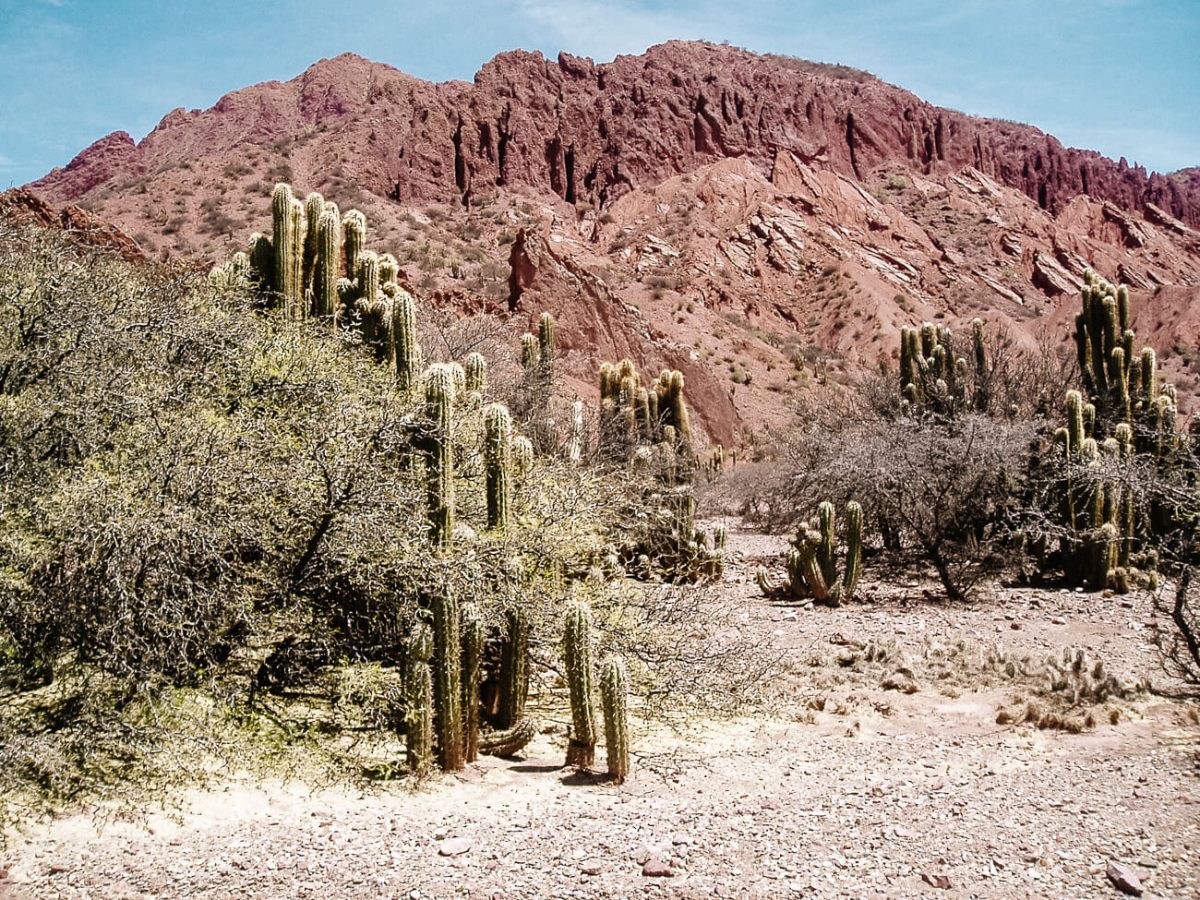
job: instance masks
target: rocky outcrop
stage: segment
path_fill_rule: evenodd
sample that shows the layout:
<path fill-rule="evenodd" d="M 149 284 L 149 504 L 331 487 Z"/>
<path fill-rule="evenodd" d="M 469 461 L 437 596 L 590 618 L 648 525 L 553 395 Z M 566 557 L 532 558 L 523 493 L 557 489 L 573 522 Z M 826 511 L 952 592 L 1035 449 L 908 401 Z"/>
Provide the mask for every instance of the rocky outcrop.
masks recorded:
<path fill-rule="evenodd" d="M 1184 172 L 1164 177 L 1090 151 L 1070 149 L 1033 127 L 973 117 L 932 106 L 909 92 L 867 76 L 847 78 L 815 66 L 704 43 L 672 42 L 601 65 L 562 53 L 556 62 L 522 50 L 501 54 L 483 66 L 472 83 L 431 84 L 352 55 L 322 61 L 288 83 L 272 82 L 229 94 L 208 111 L 174 111 L 137 147 L 125 132 L 109 135 L 33 186 L 56 202 L 76 201 L 98 186 L 250 143 L 320 139 L 323 158 L 366 188 L 404 203 L 467 201 L 498 186 L 522 186 L 602 208 L 635 186 L 652 184 L 722 158 L 745 157 L 770 172 L 780 154 L 857 179 L 879 166 L 902 166 L 919 173 L 947 173 L 970 167 L 982 178 L 1017 188 L 1052 213 L 1081 193 L 1109 202 L 1122 211 L 1141 211 L 1149 202 L 1189 227 L 1200 227 L 1200 179 Z"/>
<path fill-rule="evenodd" d="M 0 193 L 0 218 L 12 222 L 27 222 L 42 226 L 61 229 L 83 244 L 111 249 L 123 258 L 131 261 L 144 260 L 145 254 L 135 241 L 118 228 L 95 214 L 77 206 L 69 206 L 57 211 L 42 199 L 28 190 L 18 188 Z"/>

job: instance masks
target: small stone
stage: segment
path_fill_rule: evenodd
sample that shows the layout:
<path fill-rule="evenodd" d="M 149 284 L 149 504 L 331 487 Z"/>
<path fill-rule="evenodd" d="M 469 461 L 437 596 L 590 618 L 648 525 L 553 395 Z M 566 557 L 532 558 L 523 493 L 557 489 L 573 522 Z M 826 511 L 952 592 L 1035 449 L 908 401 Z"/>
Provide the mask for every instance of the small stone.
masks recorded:
<path fill-rule="evenodd" d="M 674 877 L 674 872 L 670 865 L 667 863 L 655 858 L 649 858 L 643 865 L 642 872 L 643 876 L 650 877 Z"/>
<path fill-rule="evenodd" d="M 438 845 L 438 853 L 442 856 L 457 856 L 467 853 L 471 848 L 471 842 L 466 838 L 457 837 L 444 840 Z"/>
<path fill-rule="evenodd" d="M 1134 896 L 1141 896 L 1144 890 L 1139 878 L 1130 868 L 1111 859 L 1107 864 L 1106 875 L 1117 889 L 1123 893 Z"/>
<path fill-rule="evenodd" d="M 593 876 L 601 874 L 604 870 L 604 862 L 598 859 L 590 859 L 583 861 L 580 865 L 580 870 L 582 874 Z"/>
<path fill-rule="evenodd" d="M 924 872 L 921 875 L 922 880 L 929 885 L 935 888 L 942 889 L 949 889 L 953 886 L 949 877 L 943 874 L 939 874 Z"/>

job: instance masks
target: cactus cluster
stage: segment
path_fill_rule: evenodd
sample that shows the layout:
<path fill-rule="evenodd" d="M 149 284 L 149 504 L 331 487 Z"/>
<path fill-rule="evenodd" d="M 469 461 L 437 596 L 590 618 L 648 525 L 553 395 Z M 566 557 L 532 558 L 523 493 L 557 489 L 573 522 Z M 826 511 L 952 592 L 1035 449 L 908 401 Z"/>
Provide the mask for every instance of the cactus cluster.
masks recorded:
<path fill-rule="evenodd" d="M 1113 286 L 1089 269 L 1085 276 L 1081 312 L 1076 316 L 1074 338 L 1084 392 L 1069 390 L 1065 401 L 1065 423 L 1054 435 L 1056 461 L 1063 473 L 1057 484 L 1061 516 L 1066 532 L 1060 547 L 1061 564 L 1068 581 L 1094 592 L 1108 587 L 1123 593 L 1134 583 L 1155 584 L 1157 561 L 1153 553 L 1136 553 L 1138 529 L 1145 524 L 1158 533 L 1170 529 L 1174 513 L 1158 504 L 1149 510 L 1138 511 L 1132 490 L 1114 478 L 1103 478 L 1101 472 L 1114 468 L 1103 461 L 1130 460 L 1136 453 L 1161 468 L 1172 465 L 1180 445 L 1176 430 L 1175 390 L 1171 384 L 1160 384 L 1156 354 L 1149 346 L 1136 353 L 1128 288 Z"/>
<path fill-rule="evenodd" d="M 614 460 L 628 460 L 639 445 L 651 446 L 666 442 L 672 450 L 690 457 L 692 432 L 689 413 L 684 392 L 684 375 L 676 370 L 663 369 L 656 381 L 647 387 L 643 386 L 635 364 L 628 358 L 616 364 L 606 363 L 600 367 L 600 436 L 602 449 L 607 457 Z"/>
<path fill-rule="evenodd" d="M 288 319 L 302 320 L 314 317 L 357 329 L 363 341 L 380 361 L 395 365 L 398 384 L 403 391 L 415 387 L 422 364 L 416 328 L 414 299 L 399 283 L 399 264 L 390 254 L 378 254 L 366 248 L 367 219 L 359 210 L 351 210 L 342 216 L 337 205 L 314 192 L 301 202 L 288 184 L 279 183 L 272 193 L 272 235 L 252 234 L 247 251 L 235 253 L 229 261 L 213 270 L 214 279 L 223 284 L 240 278 L 257 285 L 269 303 L 280 308 Z"/>
<path fill-rule="evenodd" d="M 717 448 L 703 460 L 694 452 L 690 416 L 684 392 L 684 376 L 677 370 L 664 369 L 649 387 L 644 387 L 634 362 L 626 359 L 617 364 L 605 363 L 600 367 L 600 451 L 603 457 L 616 464 L 628 463 L 635 471 L 650 475 L 656 487 L 647 502 L 661 511 L 657 527 L 644 537 L 632 551 L 633 574 L 650 575 L 657 573 L 679 582 L 718 578 L 724 570 L 724 554 L 714 546 L 715 542 L 696 530 L 694 480 L 696 471 L 712 472 L 723 463 L 723 449 Z"/>
<path fill-rule="evenodd" d="M 457 409 L 465 410 L 464 425 L 481 424 L 488 529 L 501 532 L 511 521 L 511 491 L 532 471 L 534 446 L 529 437 L 515 434 L 509 409 L 500 404 L 483 405 L 487 389 L 487 362 L 476 352 L 460 363 L 438 363 L 425 368 L 417 336 L 415 301 L 401 286 L 397 259 L 368 249 L 366 216 L 354 209 L 342 216 L 337 206 L 314 192 L 302 202 L 282 183 L 272 193 L 272 235 L 253 235 L 249 247 L 213 271 L 217 284 L 246 283 L 256 287 L 266 301 L 292 320 L 323 319 L 356 332 L 378 362 L 392 366 L 401 392 L 418 392 L 421 412 L 405 422 L 415 452 L 405 456 L 413 472 L 423 460 L 429 541 L 435 552 L 445 554 L 455 536 L 455 505 Z M 495 676 L 500 681 L 495 710 L 489 713 L 481 697 L 488 633 L 482 609 L 471 603 L 460 611 L 455 592 L 445 584 L 422 593 L 429 607 L 403 642 L 403 676 L 408 766 L 414 773 L 425 774 L 437 763 L 445 771 L 458 770 L 481 752 L 509 754 L 526 745 L 538 731 L 525 712 L 529 688 L 530 624 L 526 610 L 510 590 Z M 671 473 L 662 483 L 687 485 L 671 489 L 669 505 L 675 544 L 694 547 L 724 546 L 723 528 L 709 541 L 695 531 L 695 502 L 689 483 L 695 464 L 690 451 L 691 427 L 680 373 L 667 370 L 647 390 L 640 387 L 635 370 L 623 403 L 640 423 L 641 436 L 669 452 Z M 568 612 L 566 646 L 574 713 L 570 757 L 572 764 L 591 765 L 598 734 L 595 700 L 590 611 L 581 604 Z M 550 314 L 540 316 L 536 333 L 522 338 L 522 365 L 534 399 L 533 434 L 558 445 L 546 414 L 555 379 L 556 325 Z M 628 677 L 620 660 L 606 660 L 600 682 L 610 772 L 620 781 L 630 771 L 627 711 Z M 573 404 L 567 455 L 575 464 L 583 460 L 585 439 L 584 408 Z M 473 441 L 476 431 L 461 429 Z M 473 442 L 463 456 L 473 456 Z"/>
<path fill-rule="evenodd" d="M 757 578 L 760 587 L 766 595 L 778 595 L 798 599 L 810 598 L 816 602 L 833 606 L 852 599 L 856 590 L 861 568 L 863 524 L 863 512 L 860 504 L 853 500 L 846 504 L 845 553 L 843 566 L 839 575 L 837 562 L 838 550 L 834 504 L 827 501 L 819 504 L 816 519 L 801 524 L 787 556 L 785 576 L 781 584 L 773 583 L 766 568 L 759 568 Z"/>
<path fill-rule="evenodd" d="M 988 377 L 989 367 L 984 325 L 980 318 L 972 321 L 972 351 L 970 360 L 956 355 L 953 332 L 946 326 L 926 322 L 919 328 L 905 327 L 901 330 L 900 353 L 900 389 L 902 400 L 909 409 L 948 416 L 967 409 L 985 413 L 989 404 Z"/>

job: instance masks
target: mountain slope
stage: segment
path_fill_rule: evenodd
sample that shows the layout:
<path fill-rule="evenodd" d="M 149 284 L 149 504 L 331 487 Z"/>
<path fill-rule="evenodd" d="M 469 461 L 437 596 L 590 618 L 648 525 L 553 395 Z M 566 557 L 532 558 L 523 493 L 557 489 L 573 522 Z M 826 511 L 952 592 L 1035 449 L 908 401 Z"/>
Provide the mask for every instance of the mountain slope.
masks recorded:
<path fill-rule="evenodd" d="M 1142 335 L 1163 349 L 1182 345 L 1184 392 L 1200 366 L 1195 333 L 1183 327 L 1200 281 L 1200 179 L 1194 169 L 1163 177 L 1072 148 L 1029 126 L 979 119 L 936 107 L 868 75 L 707 44 L 674 42 L 603 65 L 561 54 L 556 63 L 527 52 L 504 53 L 482 67 L 473 83 L 431 84 L 352 55 L 321 61 L 288 83 L 271 82 L 231 93 L 207 111 L 173 111 L 140 143 L 112 134 L 30 187 L 54 203 L 83 203 L 151 248 L 220 259 L 267 225 L 270 187 L 279 179 L 364 210 L 372 222 L 373 243 L 396 254 L 431 304 L 502 315 L 521 329 L 544 307 L 559 314 L 568 372 L 582 393 L 590 388 L 597 359 L 631 355 L 646 367 L 683 366 L 709 433 L 728 444 L 785 417 L 783 398 L 840 369 L 892 357 L 899 326 L 931 317 L 957 321 L 977 315 L 1007 325 L 1025 343 L 1049 334 L 1065 339 L 1084 267 L 1131 284 L 1143 313 Z"/>

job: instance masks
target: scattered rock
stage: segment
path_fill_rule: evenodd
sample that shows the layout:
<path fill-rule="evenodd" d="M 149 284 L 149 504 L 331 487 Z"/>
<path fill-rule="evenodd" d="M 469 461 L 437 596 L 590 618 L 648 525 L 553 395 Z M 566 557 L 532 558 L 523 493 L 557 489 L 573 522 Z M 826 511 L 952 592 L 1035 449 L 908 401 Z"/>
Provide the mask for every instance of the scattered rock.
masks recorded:
<path fill-rule="evenodd" d="M 601 874 L 604 870 L 604 864 L 602 860 L 596 859 L 590 859 L 583 861 L 580 865 L 580 870 L 582 874 L 593 876 Z"/>
<path fill-rule="evenodd" d="M 1134 896 L 1141 896 L 1144 890 L 1139 878 L 1130 868 L 1114 860 L 1109 860 L 1106 871 L 1108 878 L 1117 889 L 1122 893 Z"/>
<path fill-rule="evenodd" d="M 921 875 L 922 880 L 929 885 L 938 889 L 949 889 L 953 886 L 949 877 L 943 874 L 939 874 L 924 872 Z"/>
<path fill-rule="evenodd" d="M 457 856 L 467 853 L 471 848 L 471 844 L 470 839 L 459 837 L 445 839 L 438 846 L 439 855 L 444 856 Z"/>
<path fill-rule="evenodd" d="M 642 872 L 643 876 L 650 877 L 674 877 L 674 872 L 671 866 L 667 863 L 656 858 L 649 858 L 643 865 Z"/>

